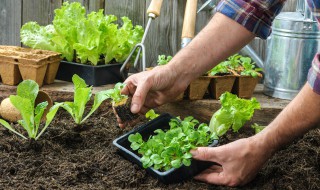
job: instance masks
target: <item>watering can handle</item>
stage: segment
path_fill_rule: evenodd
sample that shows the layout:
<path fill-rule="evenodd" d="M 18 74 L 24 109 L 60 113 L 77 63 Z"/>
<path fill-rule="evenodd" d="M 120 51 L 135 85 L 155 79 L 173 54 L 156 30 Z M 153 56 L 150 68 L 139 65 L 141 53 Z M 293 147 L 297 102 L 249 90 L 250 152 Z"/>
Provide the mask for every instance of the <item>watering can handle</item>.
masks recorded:
<path fill-rule="evenodd" d="M 163 0 L 152 0 L 147 10 L 148 15 L 153 14 L 155 15 L 153 17 L 155 18 L 160 16 L 160 12 Z"/>
<path fill-rule="evenodd" d="M 195 27 L 197 8 L 197 0 L 187 0 L 185 11 L 183 26 L 182 33 L 182 38 L 193 38 L 195 34 Z"/>

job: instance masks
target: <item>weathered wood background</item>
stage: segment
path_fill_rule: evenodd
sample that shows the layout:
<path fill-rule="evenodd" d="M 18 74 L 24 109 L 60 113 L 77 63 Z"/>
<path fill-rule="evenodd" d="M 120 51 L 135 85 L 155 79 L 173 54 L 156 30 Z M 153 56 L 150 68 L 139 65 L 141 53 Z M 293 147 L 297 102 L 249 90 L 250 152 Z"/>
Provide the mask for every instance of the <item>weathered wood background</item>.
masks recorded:
<path fill-rule="evenodd" d="M 54 15 L 54 9 L 59 8 L 65 0 L 0 0 L 0 45 L 21 45 L 20 41 L 19 32 L 22 25 L 29 21 L 35 21 L 42 25 L 46 25 L 52 22 Z M 154 65 L 159 54 L 173 55 L 180 49 L 182 25 L 186 0 L 164 0 L 161 12 L 161 16 L 152 22 L 151 28 L 148 34 L 145 45 L 146 45 L 147 65 Z M 146 26 L 147 18 L 145 13 L 151 0 L 69 0 L 70 3 L 76 1 L 82 3 L 86 8 L 88 12 L 92 11 L 96 11 L 100 9 L 105 9 L 105 14 L 113 14 L 119 17 L 123 16 L 127 16 L 136 24 Z M 197 14 L 197 32 L 201 30 L 210 19 L 210 14 L 205 12 Z M 251 44 L 252 46 L 264 60 L 265 41 L 256 38 Z M 295 11 L 296 4 L 296 0 L 288 0 L 283 10 L 284 11 Z M 199 7 L 203 1 L 199 0 Z"/>

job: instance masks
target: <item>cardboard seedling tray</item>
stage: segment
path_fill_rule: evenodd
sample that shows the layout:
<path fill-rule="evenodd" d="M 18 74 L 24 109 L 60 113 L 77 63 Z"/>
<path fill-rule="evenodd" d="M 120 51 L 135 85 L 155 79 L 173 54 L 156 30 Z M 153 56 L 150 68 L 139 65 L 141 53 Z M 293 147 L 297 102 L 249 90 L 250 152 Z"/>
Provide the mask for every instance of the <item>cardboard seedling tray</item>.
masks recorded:
<path fill-rule="evenodd" d="M 113 143 L 115 146 L 119 148 L 119 153 L 124 157 L 133 163 L 137 164 L 142 168 L 142 164 L 140 160 L 142 156 L 135 151 L 130 148 L 131 143 L 128 140 L 129 135 L 139 132 L 142 136 L 144 140 L 148 139 L 150 135 L 154 135 L 154 131 L 157 129 L 169 129 L 169 121 L 174 117 L 168 114 L 162 114 L 162 115 L 151 121 L 133 130 L 114 140 Z M 167 171 L 162 171 L 156 170 L 151 167 L 146 169 L 149 174 L 158 179 L 165 184 L 181 182 L 185 180 L 189 179 L 198 174 L 209 167 L 215 163 L 203 161 L 192 160 L 191 165 L 187 167 L 183 165 L 178 169 L 173 168 Z M 218 143 L 218 141 L 214 141 L 210 146 L 216 146 Z"/>
<path fill-rule="evenodd" d="M 14 46 L 0 46 L 0 63 L 2 68 L 6 67 L 10 68 L 10 75 L 7 75 L 0 73 L 4 84 L 15 85 L 21 81 L 21 77 L 23 80 L 30 79 L 35 80 L 41 87 L 44 81 L 47 84 L 53 83 L 56 75 L 59 64 L 61 59 L 60 57 L 60 53 L 52 52 L 52 51 L 29 49 L 31 48 L 25 48 Z M 13 70 L 12 65 L 15 65 L 14 69 Z M 17 68 L 19 68 L 19 73 L 17 72 Z"/>

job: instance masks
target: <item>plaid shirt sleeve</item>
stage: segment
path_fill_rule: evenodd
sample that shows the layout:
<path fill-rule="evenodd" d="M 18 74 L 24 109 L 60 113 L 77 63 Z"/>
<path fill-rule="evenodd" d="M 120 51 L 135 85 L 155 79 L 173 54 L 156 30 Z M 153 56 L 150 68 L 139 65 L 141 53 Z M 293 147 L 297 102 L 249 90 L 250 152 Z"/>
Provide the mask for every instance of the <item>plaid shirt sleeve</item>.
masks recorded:
<path fill-rule="evenodd" d="M 312 65 L 309 71 L 308 76 L 308 82 L 313 89 L 316 93 L 320 94 L 320 53 L 318 53 L 313 60 Z M 315 17 L 317 21 L 319 26 L 320 26 L 320 1 L 318 0 L 307 0 L 307 2 L 309 6 L 313 16 Z"/>
<path fill-rule="evenodd" d="M 221 13 L 234 20 L 259 37 L 265 39 L 270 35 L 272 22 L 275 17 L 281 10 L 284 4 L 284 0 L 221 0 L 216 9 L 216 11 Z"/>
<path fill-rule="evenodd" d="M 272 22 L 275 17 L 281 10 L 284 4 L 285 0 L 221 0 L 216 9 L 216 11 L 221 13 L 225 15 L 234 20 L 259 37 L 265 39 L 270 35 Z M 309 71 L 308 76 L 308 82 L 313 89 L 316 93 L 320 94 L 320 53 L 318 53 L 313 60 L 312 65 Z M 316 19 L 320 27 L 320 0 L 307 0 L 308 5 L 313 15 Z"/>

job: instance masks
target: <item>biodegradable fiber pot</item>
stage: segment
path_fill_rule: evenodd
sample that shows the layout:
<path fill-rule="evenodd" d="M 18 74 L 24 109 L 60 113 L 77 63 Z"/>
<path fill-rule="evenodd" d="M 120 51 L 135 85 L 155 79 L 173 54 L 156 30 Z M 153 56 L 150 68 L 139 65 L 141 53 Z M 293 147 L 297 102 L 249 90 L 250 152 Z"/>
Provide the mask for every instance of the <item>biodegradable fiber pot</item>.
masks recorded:
<path fill-rule="evenodd" d="M 56 78 L 60 80 L 72 82 L 72 77 L 75 73 L 86 81 L 86 84 L 94 86 L 99 86 L 107 84 L 113 84 L 118 82 L 122 82 L 123 80 L 120 74 L 120 69 L 122 65 L 123 64 L 117 63 L 113 64 L 99 65 L 95 66 L 76 63 L 73 62 L 61 61 L 60 64 L 57 74 Z"/>
<path fill-rule="evenodd" d="M 5 61 L 0 58 L 0 74 L 2 81 L 3 84 L 10 85 L 15 85 L 22 81 L 22 79 L 17 63 L 16 63 Z"/>
<path fill-rule="evenodd" d="M 165 130 L 170 128 L 169 123 L 173 116 L 166 114 L 162 114 L 162 115 L 151 121 L 133 130 L 114 140 L 113 143 L 115 146 L 119 148 L 119 153 L 127 159 L 132 162 L 138 165 L 143 169 L 141 161 L 140 163 L 141 155 L 134 151 L 130 148 L 131 143 L 128 140 L 129 135 L 139 132 L 142 136 L 144 140 L 148 139 L 150 135 L 154 135 L 154 131 L 157 129 L 161 129 Z M 192 160 L 191 165 L 188 167 L 184 166 L 184 165 L 177 169 L 173 168 L 167 171 L 162 171 L 156 170 L 152 167 L 146 169 L 148 173 L 157 178 L 165 184 L 174 183 L 180 182 L 191 178 L 209 167 L 215 163 L 203 161 Z M 216 146 L 218 143 L 218 141 L 214 141 L 210 146 Z"/>
<path fill-rule="evenodd" d="M 44 81 L 48 84 L 53 83 L 58 65 L 61 59 L 60 54 L 55 52 L 43 50 L 37 50 L 28 48 L 24 48 L 15 46 L 0 46 L 0 73 L 4 84 L 13 85 L 17 84 L 21 81 L 21 77 L 24 80 L 29 79 L 33 80 L 37 82 L 41 87 Z"/>
<path fill-rule="evenodd" d="M 207 76 L 202 76 L 196 79 L 197 80 L 192 81 L 188 88 L 188 96 L 190 100 L 198 100 L 203 99 L 204 94 L 205 94 L 208 89 L 209 83 L 210 85 L 211 78 Z"/>
<path fill-rule="evenodd" d="M 223 76 L 209 76 L 211 79 L 209 86 L 209 90 L 210 96 L 214 99 L 219 99 L 220 96 L 225 92 L 231 92 L 232 89 L 236 78 L 236 76 L 232 75 L 225 75 Z"/>
<path fill-rule="evenodd" d="M 237 76 L 233 87 L 232 89 L 232 93 L 237 95 L 238 97 L 243 98 L 251 98 L 253 94 L 255 88 L 258 82 L 261 78 L 262 77 L 255 77 L 255 78 L 251 76 Z"/>
<path fill-rule="evenodd" d="M 3 100 L 0 105 L 0 114 L 2 118 L 8 121 L 13 122 L 17 122 L 17 121 L 22 119 L 20 112 L 17 110 L 11 102 L 9 97 Z M 47 93 L 43 91 L 39 91 L 35 101 L 35 106 L 40 103 L 46 101 L 48 102 L 48 105 L 43 114 L 42 119 L 44 119 L 49 110 L 53 105 L 53 102 L 51 98 Z"/>

